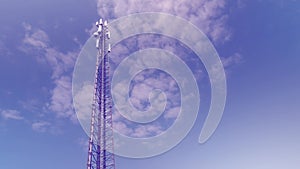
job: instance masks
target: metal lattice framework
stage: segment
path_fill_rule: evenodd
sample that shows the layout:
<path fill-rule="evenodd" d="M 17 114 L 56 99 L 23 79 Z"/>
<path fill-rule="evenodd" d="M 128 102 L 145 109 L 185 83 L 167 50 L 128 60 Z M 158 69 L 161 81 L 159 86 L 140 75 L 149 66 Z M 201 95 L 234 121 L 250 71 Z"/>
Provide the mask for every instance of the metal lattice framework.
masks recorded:
<path fill-rule="evenodd" d="M 110 37 L 110 33 L 108 29 L 107 22 L 100 19 L 96 24 L 98 30 L 94 34 L 96 40 L 97 56 L 96 71 L 95 76 L 94 91 L 94 95 L 92 107 L 92 113 L 89 144 L 88 156 L 87 169 L 115 169 L 115 164 L 113 150 L 113 140 L 112 117 L 112 102 L 110 90 L 109 64 L 109 60 L 108 55 L 111 49 L 110 44 L 107 43 L 107 41 Z"/>

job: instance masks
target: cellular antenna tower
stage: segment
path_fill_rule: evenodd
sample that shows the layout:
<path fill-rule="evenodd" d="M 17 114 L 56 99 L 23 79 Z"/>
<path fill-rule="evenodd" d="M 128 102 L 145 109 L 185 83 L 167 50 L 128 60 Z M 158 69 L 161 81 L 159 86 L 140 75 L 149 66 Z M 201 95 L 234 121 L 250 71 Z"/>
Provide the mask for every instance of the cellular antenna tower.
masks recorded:
<path fill-rule="evenodd" d="M 91 121 L 88 155 L 87 169 L 115 169 L 115 163 L 113 149 L 113 139 L 112 116 L 112 100 L 110 91 L 109 60 L 108 55 L 111 50 L 111 45 L 107 42 L 110 37 L 110 33 L 108 29 L 107 21 L 100 20 L 96 22 L 97 30 L 94 34 L 96 39 L 97 57 L 96 70 L 95 74 L 94 87 L 94 92 L 92 108 Z"/>

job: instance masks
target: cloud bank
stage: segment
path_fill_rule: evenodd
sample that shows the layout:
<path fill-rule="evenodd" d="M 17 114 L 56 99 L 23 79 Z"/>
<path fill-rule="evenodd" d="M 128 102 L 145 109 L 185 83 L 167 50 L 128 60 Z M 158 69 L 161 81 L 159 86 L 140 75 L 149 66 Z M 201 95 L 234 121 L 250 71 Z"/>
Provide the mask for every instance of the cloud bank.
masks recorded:
<path fill-rule="evenodd" d="M 49 92 L 51 95 L 49 102 L 45 104 L 46 110 L 55 113 L 56 117 L 61 118 L 68 118 L 75 122 L 77 118 L 76 117 L 72 106 L 71 77 L 72 72 L 78 53 L 79 52 L 75 51 L 64 53 L 58 50 L 54 47 L 52 47 L 48 36 L 43 30 L 39 29 L 32 28 L 31 24 L 25 23 L 23 25 L 25 31 L 25 35 L 22 46 L 20 48 L 22 51 L 35 57 L 38 63 L 43 64 L 50 67 L 52 71 L 51 79 L 52 79 L 54 86 Z M 37 125 L 33 126 L 34 131 L 41 126 L 44 128 L 48 126 L 43 123 L 43 125 Z"/>
<path fill-rule="evenodd" d="M 160 12 L 172 14 L 186 19 L 194 24 L 210 37 L 213 41 L 217 43 L 226 41 L 230 39 L 231 33 L 227 25 L 228 15 L 226 12 L 226 1 L 224 0 L 164 0 L 120 0 L 97 0 L 98 13 L 101 17 L 109 19 L 113 19 L 117 18 L 131 14 L 143 12 Z"/>

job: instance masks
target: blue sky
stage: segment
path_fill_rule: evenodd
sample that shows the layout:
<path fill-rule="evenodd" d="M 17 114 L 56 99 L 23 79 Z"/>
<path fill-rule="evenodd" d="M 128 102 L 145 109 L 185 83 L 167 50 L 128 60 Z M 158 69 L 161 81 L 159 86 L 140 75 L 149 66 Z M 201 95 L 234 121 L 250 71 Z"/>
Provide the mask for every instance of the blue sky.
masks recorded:
<path fill-rule="evenodd" d="M 117 169 L 128 168 L 183 168 L 230 169 L 234 168 L 255 169 L 275 169 L 284 168 L 295 169 L 299 167 L 300 145 L 300 122 L 299 102 L 300 88 L 300 70 L 299 66 L 300 38 L 298 31 L 300 30 L 300 2 L 295 0 L 255 0 L 251 1 L 241 0 L 221 0 L 217 1 L 197 0 L 176 1 L 164 0 L 159 3 L 155 0 L 139 1 L 120 1 L 109 8 L 102 10 L 107 1 L 80 0 L 76 2 L 67 0 L 59 1 L 42 1 L 32 0 L 24 2 L 19 0 L 4 0 L 0 7 L 0 79 L 0 168 L 9 169 L 23 168 L 27 169 L 48 168 L 63 169 L 78 169 L 85 168 L 87 159 L 87 136 L 77 120 L 72 103 L 71 86 L 74 65 L 81 48 L 89 37 L 94 23 L 100 15 L 112 20 L 136 12 L 165 12 L 185 18 L 201 29 L 213 43 L 221 58 L 227 74 L 227 101 L 222 121 L 213 136 L 204 144 L 198 144 L 198 138 L 209 107 L 209 89 L 205 84 L 209 83 L 204 70 L 203 78 L 198 80 L 201 95 L 200 113 L 192 130 L 182 142 L 170 151 L 156 157 L 144 159 L 132 159 L 116 156 L 116 165 Z"/>

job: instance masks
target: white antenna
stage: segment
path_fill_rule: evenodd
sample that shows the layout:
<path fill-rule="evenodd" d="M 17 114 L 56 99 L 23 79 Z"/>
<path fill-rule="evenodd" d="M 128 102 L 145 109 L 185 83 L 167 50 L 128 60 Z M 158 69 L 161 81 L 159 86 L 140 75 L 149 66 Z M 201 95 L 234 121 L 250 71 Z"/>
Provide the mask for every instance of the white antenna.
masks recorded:
<path fill-rule="evenodd" d="M 111 52 L 111 44 L 108 44 L 108 52 Z"/>
<path fill-rule="evenodd" d="M 106 34 L 108 39 L 110 39 L 110 32 L 109 30 Z"/>

